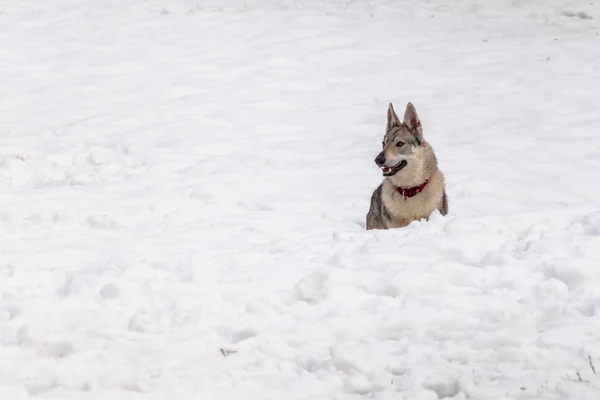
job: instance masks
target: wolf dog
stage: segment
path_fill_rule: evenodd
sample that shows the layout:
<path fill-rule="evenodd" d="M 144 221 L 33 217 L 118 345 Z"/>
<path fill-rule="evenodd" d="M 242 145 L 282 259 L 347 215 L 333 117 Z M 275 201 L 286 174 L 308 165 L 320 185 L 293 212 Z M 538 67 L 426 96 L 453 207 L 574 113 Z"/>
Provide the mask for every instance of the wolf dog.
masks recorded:
<path fill-rule="evenodd" d="M 436 209 L 443 215 L 448 214 L 448 200 L 445 188 L 445 178 L 438 166 L 438 162 L 432 147 L 423 137 L 423 127 L 413 104 L 408 101 L 402 122 L 398 117 L 391 102 L 388 107 L 386 132 L 382 144 L 382 150 L 377 156 L 374 161 L 381 170 L 384 178 L 382 183 L 376 188 L 371 197 L 370 208 L 366 217 L 366 229 L 388 229 L 405 227 L 415 220 L 428 219 L 431 213 Z"/>

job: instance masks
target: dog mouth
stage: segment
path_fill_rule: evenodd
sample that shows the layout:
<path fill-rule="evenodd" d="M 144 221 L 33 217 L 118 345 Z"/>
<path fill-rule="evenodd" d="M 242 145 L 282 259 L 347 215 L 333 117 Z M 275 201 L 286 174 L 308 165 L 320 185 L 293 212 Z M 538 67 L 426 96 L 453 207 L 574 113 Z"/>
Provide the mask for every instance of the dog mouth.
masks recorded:
<path fill-rule="evenodd" d="M 381 170 L 383 174 L 383 176 L 389 177 L 394 175 L 408 165 L 406 160 L 403 160 L 401 161 L 395 165 L 390 167 L 381 167 Z"/>

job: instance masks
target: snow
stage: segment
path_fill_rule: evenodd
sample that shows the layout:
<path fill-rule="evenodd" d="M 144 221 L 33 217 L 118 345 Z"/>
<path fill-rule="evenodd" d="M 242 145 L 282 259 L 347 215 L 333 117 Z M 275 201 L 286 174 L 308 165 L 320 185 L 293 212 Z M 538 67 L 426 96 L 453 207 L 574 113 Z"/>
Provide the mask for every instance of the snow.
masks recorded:
<path fill-rule="evenodd" d="M 221 400 L 430 399 L 598 399 L 600 391 L 600 303 L 600 142 L 597 136 L 600 81 L 598 37 L 600 4 L 562 1 L 344 1 L 151 1 L 0 0 L 0 399 L 217 399 Z M 371 194 L 382 178 L 373 160 L 379 150 L 389 101 L 401 110 L 409 100 L 415 105 L 447 179 L 451 213 L 390 231 L 364 231 L 364 220 Z"/>

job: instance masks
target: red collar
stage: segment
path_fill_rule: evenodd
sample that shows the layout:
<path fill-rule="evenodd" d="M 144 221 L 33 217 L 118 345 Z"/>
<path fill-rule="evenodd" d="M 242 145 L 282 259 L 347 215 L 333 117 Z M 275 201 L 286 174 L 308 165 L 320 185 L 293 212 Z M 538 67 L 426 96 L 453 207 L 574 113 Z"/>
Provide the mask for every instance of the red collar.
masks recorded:
<path fill-rule="evenodd" d="M 397 187 L 397 190 L 400 194 L 406 198 L 407 197 L 412 197 L 421 192 L 427 184 L 429 180 L 425 180 L 425 182 L 418 186 L 416 186 L 408 188 Z"/>

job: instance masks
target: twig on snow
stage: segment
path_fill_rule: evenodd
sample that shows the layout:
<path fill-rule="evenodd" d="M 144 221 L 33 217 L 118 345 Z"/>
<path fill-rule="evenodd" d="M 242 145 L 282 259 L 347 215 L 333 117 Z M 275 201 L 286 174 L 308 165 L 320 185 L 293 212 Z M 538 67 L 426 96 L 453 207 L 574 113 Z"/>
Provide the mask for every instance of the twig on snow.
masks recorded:
<path fill-rule="evenodd" d="M 588 355 L 588 361 L 590 366 L 593 373 L 594 374 L 596 374 L 596 370 L 592 360 L 591 355 Z"/>
<path fill-rule="evenodd" d="M 228 357 L 229 355 L 237 353 L 239 351 L 233 350 L 231 350 L 220 348 L 219 349 L 221 353 L 224 357 Z"/>

